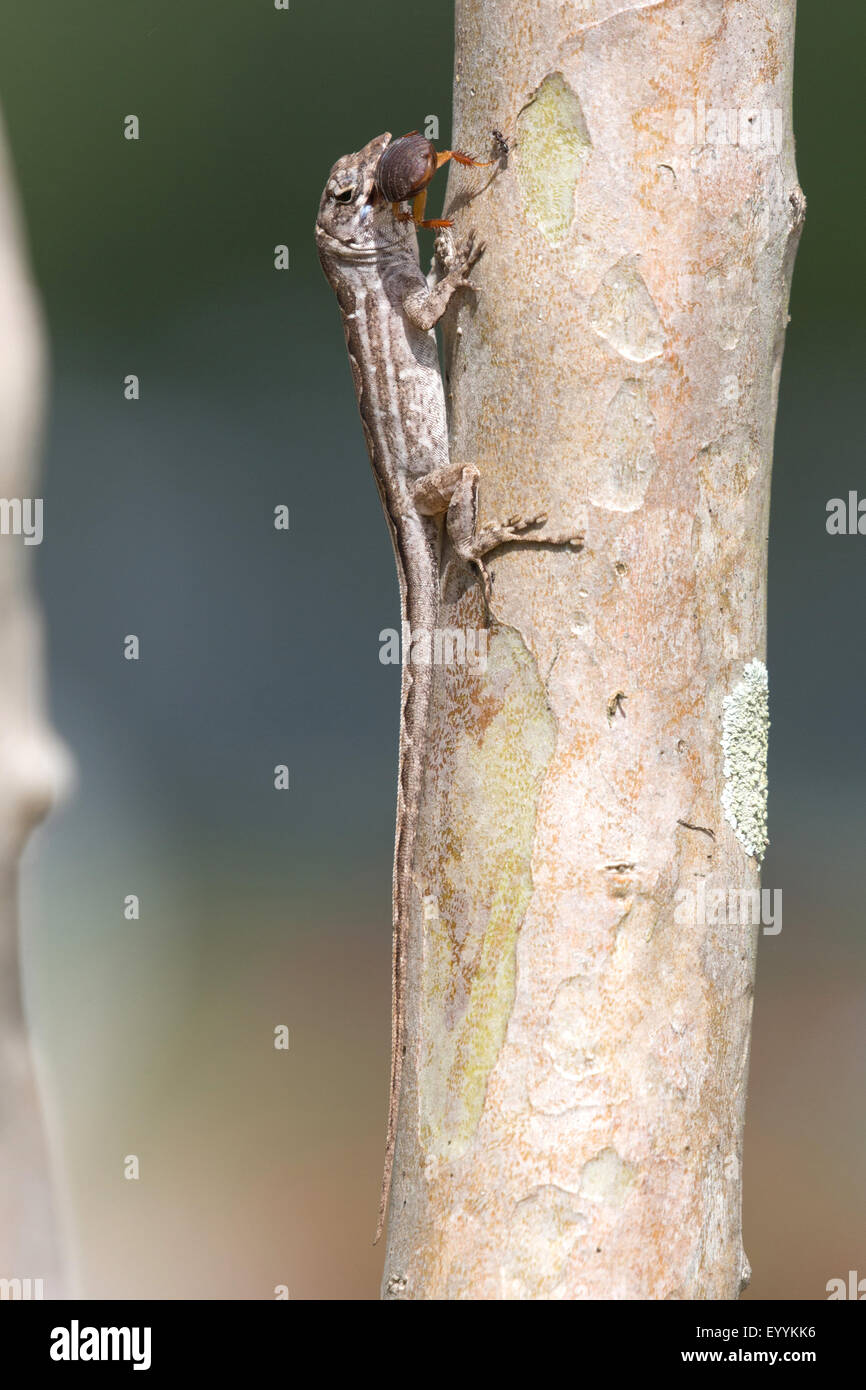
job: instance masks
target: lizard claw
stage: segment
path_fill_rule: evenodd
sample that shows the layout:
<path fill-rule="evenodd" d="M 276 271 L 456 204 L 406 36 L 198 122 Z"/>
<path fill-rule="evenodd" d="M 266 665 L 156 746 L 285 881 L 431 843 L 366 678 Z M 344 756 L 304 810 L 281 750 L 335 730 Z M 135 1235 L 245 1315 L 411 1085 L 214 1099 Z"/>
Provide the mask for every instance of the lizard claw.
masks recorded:
<path fill-rule="evenodd" d="M 509 517 L 505 525 L 506 528 L 516 533 L 521 533 L 528 529 L 544 525 L 548 519 L 548 514 L 544 512 L 531 517 L 524 517 L 517 515 Z"/>

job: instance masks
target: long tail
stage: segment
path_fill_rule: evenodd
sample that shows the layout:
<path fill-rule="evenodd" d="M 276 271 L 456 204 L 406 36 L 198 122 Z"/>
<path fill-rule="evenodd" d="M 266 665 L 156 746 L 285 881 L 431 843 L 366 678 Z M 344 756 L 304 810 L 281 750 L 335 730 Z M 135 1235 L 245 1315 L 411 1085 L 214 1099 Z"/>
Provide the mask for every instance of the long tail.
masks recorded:
<path fill-rule="evenodd" d="M 402 674 L 397 819 L 393 879 L 392 1016 L 391 1066 L 384 1170 L 375 1243 L 380 1239 L 385 1225 L 393 1172 L 402 1071 L 406 1045 L 405 1011 L 406 1003 L 406 965 L 415 850 L 423 780 L 428 718 L 431 700 L 433 669 L 429 663 L 410 664 L 410 651 L 406 649 L 406 604 L 404 598 L 404 644 Z M 409 630 L 413 635 L 426 626 L 431 638 L 437 610 L 430 611 L 428 584 L 421 584 L 413 592 L 422 599 L 409 614 Z"/>

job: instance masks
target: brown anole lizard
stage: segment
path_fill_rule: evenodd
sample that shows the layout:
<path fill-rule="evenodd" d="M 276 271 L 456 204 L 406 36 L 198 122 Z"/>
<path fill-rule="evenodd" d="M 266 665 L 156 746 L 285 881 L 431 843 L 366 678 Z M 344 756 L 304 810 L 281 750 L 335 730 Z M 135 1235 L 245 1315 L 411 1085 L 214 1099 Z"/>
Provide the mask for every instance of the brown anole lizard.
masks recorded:
<path fill-rule="evenodd" d="M 403 633 L 434 635 L 439 621 L 442 560 L 446 537 L 456 556 L 479 572 L 489 610 L 490 584 L 484 556 L 509 541 L 580 545 L 582 536 L 534 530 L 546 522 L 545 514 L 477 529 L 479 470 L 450 462 L 445 400 L 434 329 L 457 290 L 474 288 L 467 276 L 485 249 L 472 236 L 456 247 L 446 231 L 437 242 L 437 256 L 429 280 L 420 269 L 415 223 L 398 215 L 377 184 L 377 166 L 392 136 L 387 132 L 334 164 L 321 199 L 316 227 L 317 250 L 326 276 L 337 295 L 360 414 L 374 474 L 394 547 L 401 595 Z M 433 674 L 430 660 L 414 663 L 403 654 L 398 791 L 393 887 L 393 971 L 392 1056 L 385 1166 L 376 1239 L 381 1235 L 387 1210 L 395 1150 L 402 1066 L 405 1050 L 405 968 L 415 844 L 422 791 Z"/>

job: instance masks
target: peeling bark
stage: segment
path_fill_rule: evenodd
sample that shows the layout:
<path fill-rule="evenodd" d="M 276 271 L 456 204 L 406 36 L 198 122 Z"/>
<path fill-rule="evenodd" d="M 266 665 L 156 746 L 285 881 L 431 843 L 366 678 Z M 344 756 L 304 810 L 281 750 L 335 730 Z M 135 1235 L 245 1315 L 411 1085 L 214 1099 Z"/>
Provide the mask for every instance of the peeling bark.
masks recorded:
<path fill-rule="evenodd" d="M 741 841 L 726 807 L 746 804 L 752 840 L 761 840 L 760 679 L 755 728 L 725 733 L 726 712 L 755 705 L 733 693 L 765 654 L 766 552 L 773 433 L 792 266 L 804 212 L 790 127 L 795 0 L 499 1 L 457 0 L 454 145 L 486 158 L 493 126 L 515 143 L 503 170 L 453 169 L 448 196 L 461 233 L 475 227 L 488 248 L 474 275 L 479 287 L 450 320 L 446 339 L 452 458 L 481 469 L 481 524 L 540 510 L 586 533 L 585 550 L 505 548 L 493 557 L 493 617 L 485 663 L 439 666 L 417 854 L 408 989 L 408 1034 L 383 1293 L 402 1298 L 733 1299 L 748 1276 L 741 1238 L 741 1161 L 757 926 L 681 920 L 683 902 L 757 889 L 761 844 Z M 476 586 L 450 594 L 445 623 L 467 630 L 485 623 Z M 732 737 L 742 785 L 726 791 L 726 748 Z"/>
<path fill-rule="evenodd" d="M 42 1281 L 41 1290 L 31 1281 L 28 1296 L 60 1297 L 49 1169 L 35 1078 L 23 1011 L 18 952 L 17 864 L 27 835 L 52 805 L 66 777 L 66 757 L 44 720 L 41 687 L 40 626 L 29 591 L 28 554 L 23 535 L 11 532 L 13 514 L 4 507 L 9 500 L 36 499 L 36 454 L 44 391 L 44 348 L 42 328 L 26 264 L 14 190 L 3 130 L 0 126 L 0 502 L 4 520 L 0 543 L 0 1280 Z M 12 1284 L 8 1296 L 22 1296 Z"/>

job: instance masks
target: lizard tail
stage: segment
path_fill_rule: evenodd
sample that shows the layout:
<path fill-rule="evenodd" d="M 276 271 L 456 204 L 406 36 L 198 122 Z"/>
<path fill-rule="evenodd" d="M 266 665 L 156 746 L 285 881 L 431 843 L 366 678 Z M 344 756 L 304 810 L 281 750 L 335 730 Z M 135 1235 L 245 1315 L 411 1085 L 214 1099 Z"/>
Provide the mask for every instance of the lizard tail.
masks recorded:
<path fill-rule="evenodd" d="M 406 966 L 416 839 L 423 781 L 427 726 L 433 684 L 432 666 L 428 663 L 411 664 L 405 642 L 406 622 L 404 617 L 404 649 L 402 670 L 397 822 L 394 859 L 393 894 L 392 996 L 392 1036 L 388 1118 L 386 1135 L 385 1160 L 376 1234 L 374 1244 L 378 1243 L 385 1226 L 390 1196 L 395 1155 L 400 1093 L 406 1042 L 405 1030 Z M 434 627 L 435 620 L 427 610 L 414 612 L 409 608 L 409 631 L 413 633 Z"/>

